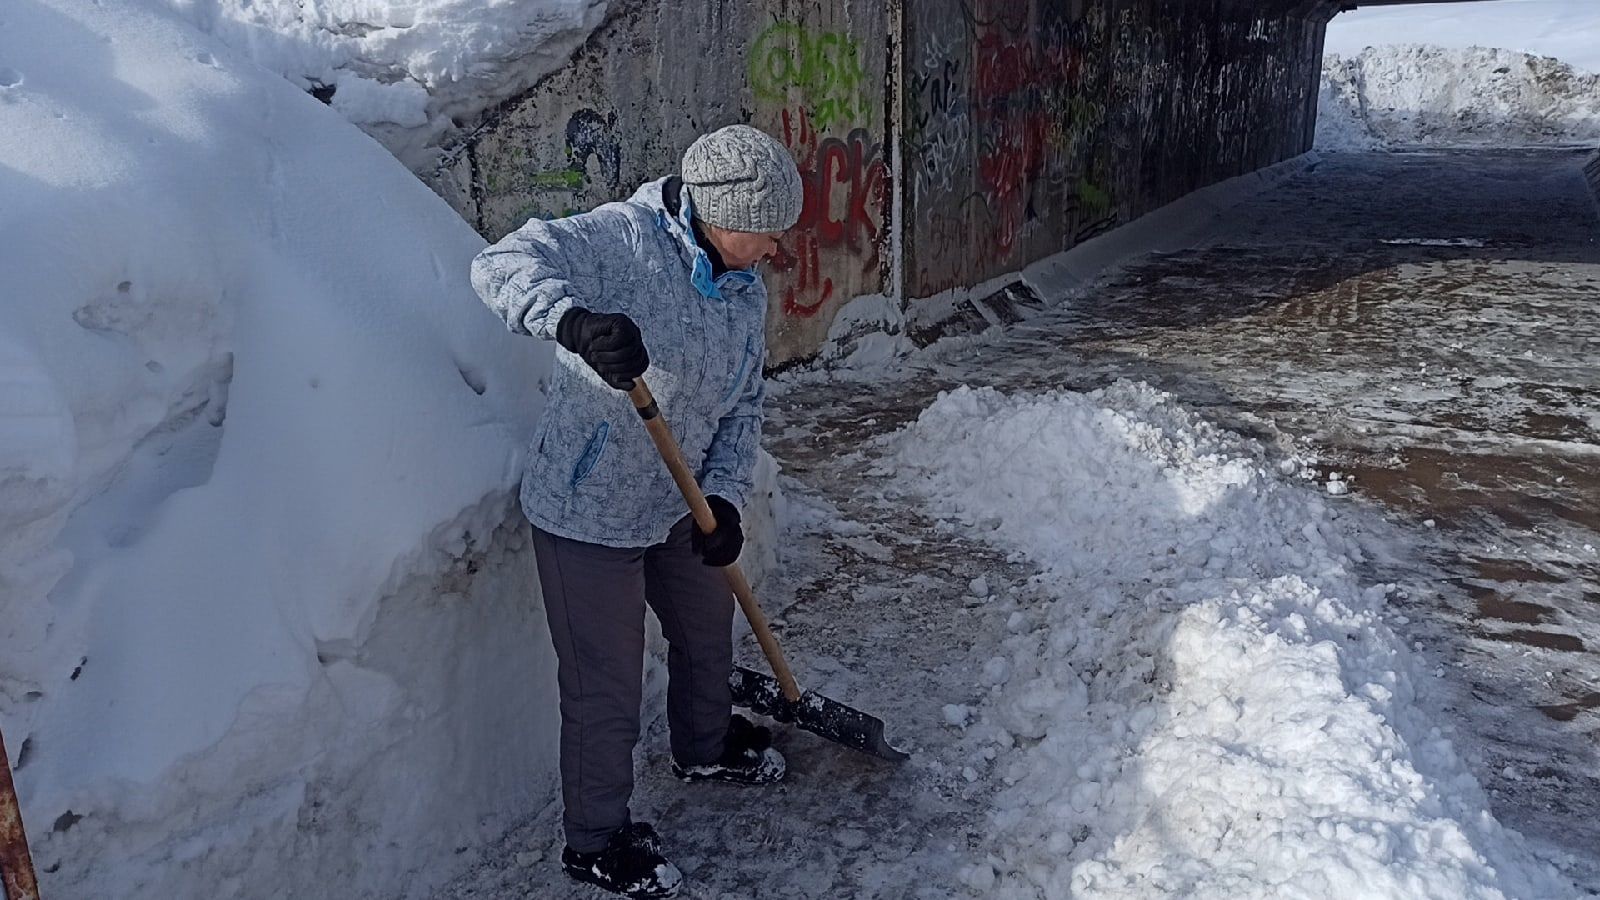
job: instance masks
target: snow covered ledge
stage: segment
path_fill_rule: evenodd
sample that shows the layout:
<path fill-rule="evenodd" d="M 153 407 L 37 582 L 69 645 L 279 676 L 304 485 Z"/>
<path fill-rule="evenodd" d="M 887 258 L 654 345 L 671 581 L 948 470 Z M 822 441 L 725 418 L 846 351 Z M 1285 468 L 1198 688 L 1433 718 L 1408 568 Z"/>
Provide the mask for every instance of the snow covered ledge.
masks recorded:
<path fill-rule="evenodd" d="M 612 5 L 608 0 L 344 0 L 310 3 L 301 0 L 151 0 L 145 5 L 162 6 L 266 69 L 327 99 L 336 110 L 385 145 L 414 172 L 431 172 L 439 162 L 441 148 L 458 138 L 462 124 L 475 122 L 483 112 L 517 95 L 563 65 L 605 19 Z"/>
<path fill-rule="evenodd" d="M 420 897 L 455 871 L 465 849 L 554 799 L 554 665 L 515 491 L 549 347 L 509 335 L 472 293 L 465 272 L 483 240 L 387 152 L 322 104 L 192 28 L 132 0 L 37 0 L 6 10 L 0 84 L 0 582 L 0 713 L 46 893 L 55 897 Z M 771 557 L 771 515 L 752 509 L 752 560 Z"/>

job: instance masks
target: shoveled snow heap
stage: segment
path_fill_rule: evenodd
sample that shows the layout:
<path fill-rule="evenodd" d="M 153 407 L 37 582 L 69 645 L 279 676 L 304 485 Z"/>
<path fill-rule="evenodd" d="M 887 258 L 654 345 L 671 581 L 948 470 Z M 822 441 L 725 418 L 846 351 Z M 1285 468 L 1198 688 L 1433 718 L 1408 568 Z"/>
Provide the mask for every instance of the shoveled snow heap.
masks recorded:
<path fill-rule="evenodd" d="M 1101 391 L 1014 398 L 966 386 L 941 397 L 895 439 L 907 483 L 937 511 L 1042 564 L 1052 606 L 1013 613 L 1006 652 L 985 668 L 985 680 L 996 685 L 967 736 L 993 744 L 1002 778 L 988 858 L 963 873 L 969 888 L 985 897 L 1214 898 L 1366 896 L 1392 898 L 1568 897 L 1575 891 L 1490 816 L 1482 790 L 1414 699 L 1430 678 L 1381 617 L 1386 587 L 1359 583 L 1360 534 L 1340 505 L 1280 474 L 1253 443 L 1206 424 L 1148 386 L 1121 382 Z"/>
<path fill-rule="evenodd" d="M 1600 75 L 1584 73 L 1558 60 L 1514 51 L 1482 48 L 1449 49 L 1429 46 L 1399 45 L 1369 48 L 1350 59 L 1331 54 L 1325 57 L 1315 145 L 1322 150 L 1371 149 L 1386 146 L 1521 146 L 1556 143 L 1600 142 Z"/>
<path fill-rule="evenodd" d="M 433 147 L 455 127 L 451 119 L 470 120 L 557 69 L 605 18 L 609 0 L 320 0 L 310 3 L 300 0 L 144 0 L 151 5 L 164 6 L 300 88 L 332 89 L 332 107 L 382 140 L 406 164 L 419 172 L 433 159 Z"/>

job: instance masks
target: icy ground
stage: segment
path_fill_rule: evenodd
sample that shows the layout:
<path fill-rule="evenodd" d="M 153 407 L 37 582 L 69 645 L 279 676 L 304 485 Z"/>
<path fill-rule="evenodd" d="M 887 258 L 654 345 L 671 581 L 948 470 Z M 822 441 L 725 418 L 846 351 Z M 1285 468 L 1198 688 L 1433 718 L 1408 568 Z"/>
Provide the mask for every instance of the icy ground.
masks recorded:
<path fill-rule="evenodd" d="M 1599 223 L 1573 153 L 1333 155 L 1311 171 L 1233 211 L 1228 227 L 1200 250 L 1140 260 L 1080 297 L 1001 333 L 951 341 L 894 372 L 790 376 L 774 404 L 767 444 L 786 469 L 790 532 L 783 575 L 766 593 L 802 681 L 883 716 L 915 757 L 898 768 L 844 753 L 802 733 L 782 734 L 792 779 L 771 792 L 680 785 L 667 776 L 664 734 L 644 740 L 635 813 L 660 824 L 697 897 L 1140 896 L 1163 890 L 1223 896 L 1312 896 L 1366 890 L 1389 896 L 1566 896 L 1572 891 L 1523 851 L 1521 837 L 1469 812 L 1480 803 L 1590 892 L 1600 888 L 1596 716 L 1600 666 L 1587 649 L 1600 641 L 1600 491 L 1592 467 L 1599 418 L 1592 299 L 1600 282 Z M 961 474 L 987 440 L 1004 451 L 988 463 L 1002 468 L 1052 442 L 1017 440 L 1030 414 L 1040 427 L 1084 417 L 1065 433 L 1097 465 L 1111 458 L 1095 427 L 1147 435 L 1131 458 L 1167 463 L 1147 484 L 1201 507 L 1228 479 L 1276 503 L 1254 507 L 1320 534 L 1285 541 L 1325 560 L 1298 583 L 1270 580 L 1234 596 L 1183 593 L 1196 579 L 1179 579 L 1169 594 L 1077 595 L 1058 561 L 1095 558 L 1045 541 L 1051 518 L 1079 514 L 1045 482 L 985 509 L 981 482 Z M 553 864 L 560 847 L 554 805 L 528 820 L 439 897 L 590 896 L 565 884 Z M 1106 529 L 1098 549 L 1126 587 L 1160 522 L 1132 528 L 1119 514 L 1157 511 L 1123 466 L 1076 473 L 1069 455 L 1047 455 Z M 1329 690 L 1327 729 L 1280 728 L 1249 706 L 1195 706 L 1204 696 L 1262 698 L 1250 680 L 1164 684 L 1171 672 L 1238 673 L 1230 658 L 1294 676 L 1292 699 Z M 1278 781 L 1282 794 L 1244 802 L 1292 813 L 1279 833 L 1242 819 L 1232 837 L 1227 789 L 1266 783 L 1251 770 L 1287 772 L 1296 734 L 1318 785 Z M 1236 736 L 1262 752 L 1171 780 L 1175 765 L 1235 721 L 1268 725 Z M 1029 640 L 1037 660 L 1067 661 L 1091 694 L 1087 706 L 1064 689 L 1030 708 Z M 1095 726 L 1153 727 L 1158 736 L 1131 760 Z M 1305 647 L 1343 627 L 1354 641 L 1318 670 Z M 1162 603 L 1193 611 L 1169 647 L 1139 627 L 1174 628 Z M 1271 852 L 1297 841 L 1317 854 L 1296 868 Z M 963 411 L 980 433 L 905 436 L 905 427 L 959 429 Z M 1384 764 L 1359 777 L 1362 755 L 1338 737 L 1353 735 Z M 1388 668 L 1390 683 L 1341 684 Z M 1172 564 L 1202 577 L 1210 559 Z M 1200 709 L 1186 726 L 1162 710 Z M 1236 522 L 1219 537 L 1253 536 Z M 1269 881 L 1312 873 L 1322 882 Z"/>

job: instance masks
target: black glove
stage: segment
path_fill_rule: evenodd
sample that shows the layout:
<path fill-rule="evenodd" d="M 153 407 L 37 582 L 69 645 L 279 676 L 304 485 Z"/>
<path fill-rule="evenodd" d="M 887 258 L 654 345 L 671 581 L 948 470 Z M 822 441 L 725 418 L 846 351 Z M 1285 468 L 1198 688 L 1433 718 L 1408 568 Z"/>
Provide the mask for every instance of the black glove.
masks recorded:
<path fill-rule="evenodd" d="M 700 554 L 704 563 L 709 566 L 724 567 L 736 562 L 740 554 L 744 540 L 737 508 L 720 496 L 711 495 L 706 497 L 707 504 L 715 515 L 717 526 L 713 532 L 706 534 L 696 526 L 693 531 L 691 541 L 694 551 Z"/>
<path fill-rule="evenodd" d="M 556 339 L 559 345 L 582 358 L 610 387 L 623 391 L 632 391 L 634 379 L 645 372 L 650 362 L 638 326 L 625 314 L 594 313 L 575 306 L 564 314 L 557 324 Z"/>

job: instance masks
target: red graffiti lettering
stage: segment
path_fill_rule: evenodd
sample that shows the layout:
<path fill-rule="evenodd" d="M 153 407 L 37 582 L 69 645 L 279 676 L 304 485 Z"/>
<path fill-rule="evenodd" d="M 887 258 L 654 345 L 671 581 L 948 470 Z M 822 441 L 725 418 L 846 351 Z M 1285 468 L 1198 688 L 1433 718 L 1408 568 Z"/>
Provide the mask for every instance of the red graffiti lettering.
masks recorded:
<path fill-rule="evenodd" d="M 833 279 L 822 274 L 820 244 L 813 235 L 800 235 L 791 240 L 787 240 L 773 260 L 773 267 L 778 271 L 791 273 L 791 281 L 783 290 L 782 308 L 785 314 L 805 318 L 815 315 L 833 295 Z"/>
<path fill-rule="evenodd" d="M 1064 44 L 1052 41 L 1040 49 L 1025 41 L 1005 41 L 992 32 L 979 40 L 976 49 L 973 115 L 978 142 L 978 180 L 990 214 L 990 258 L 1000 259 L 1010 255 L 1027 223 L 1032 186 L 1046 168 L 1052 115 L 1043 99 L 1047 89 L 1075 80 L 1075 66 Z"/>
<path fill-rule="evenodd" d="M 803 109 L 792 114 L 787 110 L 781 115 L 785 142 L 796 158 L 805 194 L 799 222 L 784 238 L 773 261 L 773 269 L 790 276 L 784 289 L 783 308 L 786 314 L 804 317 L 814 316 L 834 294 L 833 280 L 825 272 L 840 264 L 834 260 L 846 255 L 860 260 L 862 273 L 877 269 L 880 262 L 879 246 L 888 172 L 880 143 L 873 141 L 865 129 L 855 129 L 845 138 L 820 138 Z"/>
<path fill-rule="evenodd" d="M 976 46 L 976 61 L 973 100 L 981 105 L 994 101 L 1014 99 L 1018 95 L 1057 85 L 1073 83 L 1077 80 L 1077 61 L 1062 40 L 1048 40 L 1040 48 L 1027 41 L 1005 41 L 994 31 L 980 38 Z"/>

